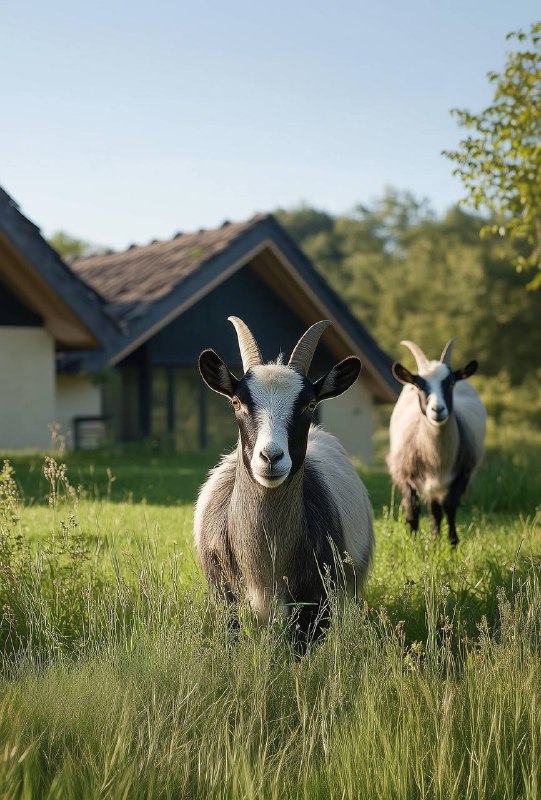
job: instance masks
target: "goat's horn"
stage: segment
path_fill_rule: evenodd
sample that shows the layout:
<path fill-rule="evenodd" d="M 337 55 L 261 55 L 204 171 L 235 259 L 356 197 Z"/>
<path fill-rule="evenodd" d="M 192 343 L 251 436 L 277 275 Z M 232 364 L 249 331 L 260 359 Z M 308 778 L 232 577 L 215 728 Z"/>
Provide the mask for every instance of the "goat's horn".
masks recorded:
<path fill-rule="evenodd" d="M 231 316 L 227 318 L 234 326 L 237 334 L 243 367 L 245 373 L 251 368 L 262 364 L 262 357 L 258 346 L 253 335 L 245 323 L 239 318 L 235 316 Z"/>
<path fill-rule="evenodd" d="M 406 347 L 411 351 L 414 356 L 416 360 L 418 371 L 419 371 L 428 364 L 428 359 L 420 347 L 413 342 L 409 340 L 403 340 L 399 343 Z"/>
<path fill-rule="evenodd" d="M 289 360 L 288 366 L 296 370 L 302 374 L 307 375 L 317 346 L 320 338 L 324 331 L 331 323 L 329 320 L 322 320 L 312 325 L 303 335 L 298 342 L 293 351 Z"/>
<path fill-rule="evenodd" d="M 451 365 L 451 358 L 454 345 L 456 341 L 455 336 L 448 341 L 443 350 L 440 358 L 440 362 L 446 364 L 450 369 Z"/>

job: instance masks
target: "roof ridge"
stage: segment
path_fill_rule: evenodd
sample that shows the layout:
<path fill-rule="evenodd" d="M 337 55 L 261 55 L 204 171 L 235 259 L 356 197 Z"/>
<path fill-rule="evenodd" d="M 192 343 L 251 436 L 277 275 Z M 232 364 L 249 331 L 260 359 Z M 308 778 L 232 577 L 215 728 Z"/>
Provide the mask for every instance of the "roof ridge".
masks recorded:
<path fill-rule="evenodd" d="M 165 239 L 154 239 L 145 244 L 133 242 L 123 249 L 115 250 L 109 250 L 99 253 L 94 253 L 77 257 L 70 261 L 71 267 L 90 260 L 99 258 L 116 257 L 138 250 L 144 250 L 177 242 L 188 237 L 201 236 L 207 234 L 211 235 L 230 228 L 241 227 L 245 230 L 262 221 L 273 217 L 272 212 L 258 212 L 245 221 L 232 221 L 228 219 L 224 220 L 220 225 L 210 228 L 202 228 L 191 231 L 178 231 L 169 238 Z M 229 241 L 223 245 L 228 247 Z"/>

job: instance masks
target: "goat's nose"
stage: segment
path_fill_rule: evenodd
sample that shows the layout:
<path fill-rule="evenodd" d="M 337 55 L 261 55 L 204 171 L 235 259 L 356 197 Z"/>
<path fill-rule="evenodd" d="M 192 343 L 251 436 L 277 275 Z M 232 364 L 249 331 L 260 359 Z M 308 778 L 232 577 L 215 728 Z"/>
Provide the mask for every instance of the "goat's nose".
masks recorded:
<path fill-rule="evenodd" d="M 445 410 L 445 406 L 441 405 L 435 405 L 433 408 L 434 412 L 438 414 L 442 414 Z"/>
<path fill-rule="evenodd" d="M 277 447 L 269 446 L 264 448 L 260 452 L 260 457 L 272 467 L 284 456 L 283 450 Z"/>

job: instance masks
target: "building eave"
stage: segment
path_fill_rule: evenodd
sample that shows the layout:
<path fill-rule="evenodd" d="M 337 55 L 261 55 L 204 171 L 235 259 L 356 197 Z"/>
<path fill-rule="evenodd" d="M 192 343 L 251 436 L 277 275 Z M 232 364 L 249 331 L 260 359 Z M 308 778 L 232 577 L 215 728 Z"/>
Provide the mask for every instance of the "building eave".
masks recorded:
<path fill-rule="evenodd" d="M 330 318 L 334 324 L 334 332 L 329 336 L 338 336 L 351 352 L 359 354 L 376 400 L 383 402 L 395 402 L 400 388 L 391 374 L 392 360 L 377 344 L 362 324 L 352 315 L 347 306 L 319 274 L 309 260 L 272 216 L 268 215 L 233 240 L 224 250 L 206 260 L 197 271 L 190 275 L 165 297 L 150 305 L 142 316 L 130 321 L 127 332 L 110 339 L 101 350 L 64 358 L 61 364 L 61 369 L 93 372 L 115 365 L 239 270 L 251 263 L 259 264 L 259 273 L 272 287 L 272 276 L 268 275 L 262 263 L 263 257 L 272 258 L 310 301 L 304 310 L 304 318 L 309 325 L 317 318 Z"/>
<path fill-rule="evenodd" d="M 105 312 L 102 300 L 96 292 L 79 279 L 41 235 L 40 231 L 29 219 L 24 216 L 15 202 L 4 190 L 0 188 L 0 245 L 5 255 L 0 276 L 12 290 L 42 317 L 60 347 L 66 349 L 92 347 L 97 348 L 118 337 L 119 329 L 115 321 Z"/>

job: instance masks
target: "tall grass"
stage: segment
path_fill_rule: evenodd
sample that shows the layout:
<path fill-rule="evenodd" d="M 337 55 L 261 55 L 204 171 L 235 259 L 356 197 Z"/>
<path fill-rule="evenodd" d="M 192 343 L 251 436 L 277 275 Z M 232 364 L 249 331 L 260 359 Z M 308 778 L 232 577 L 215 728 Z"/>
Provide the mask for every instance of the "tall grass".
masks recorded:
<path fill-rule="evenodd" d="M 275 630 L 247 633 L 232 647 L 227 647 L 226 630 L 220 617 L 207 625 L 206 607 L 192 598 L 185 598 L 178 616 L 161 620 L 140 609 L 129 629 L 112 612 L 110 633 L 88 647 L 84 657 L 51 658 L 38 669 L 32 656 L 20 659 L 11 680 L 4 684 L 0 706 L 0 785 L 4 797 L 198 797 L 257 798 L 371 797 L 386 798 L 436 797 L 447 798 L 512 797 L 537 798 L 540 777 L 541 685 L 539 658 L 541 609 L 538 572 L 533 568 L 510 598 L 500 592 L 498 618 L 493 628 L 482 622 L 475 640 L 456 640 L 449 608 L 431 585 L 426 585 L 427 641 L 407 644 L 401 625 L 393 625 L 383 609 L 370 611 L 365 605 L 349 603 L 339 624 L 334 625 L 325 642 L 300 661 L 293 661 L 285 637 Z"/>
<path fill-rule="evenodd" d="M 385 476 L 371 475 L 377 503 L 377 554 L 364 600 L 346 603 L 323 641 L 301 659 L 294 658 L 287 630 L 277 626 L 258 631 L 246 613 L 238 640 L 231 641 L 224 614 L 208 605 L 202 582 L 189 563 L 187 538 L 166 546 L 146 527 L 150 505 L 121 505 L 104 467 L 100 492 L 74 489 L 63 466 L 49 459 L 41 482 L 48 487 L 46 507 L 24 504 L 12 467 L 5 463 L 0 475 L 0 798 L 385 798 L 538 798 L 541 792 L 541 598 L 540 573 L 541 513 L 534 508 L 540 482 L 523 485 L 510 505 L 503 497 L 491 504 L 491 485 L 508 461 L 501 456 L 486 464 L 469 507 L 462 512 L 459 549 L 453 553 L 444 538 L 434 541 L 426 525 L 412 541 L 393 504 Z M 104 535 L 110 515 L 139 527 L 125 537 Z M 190 513 L 190 505 L 159 509 L 159 516 L 173 528 Z M 509 485 L 523 481 L 522 464 L 510 461 Z M 185 467 L 194 486 L 206 465 L 198 464 L 193 474 Z M 161 484 L 159 498 L 174 492 Z M 527 510 L 522 514 L 512 513 L 517 503 Z"/>

